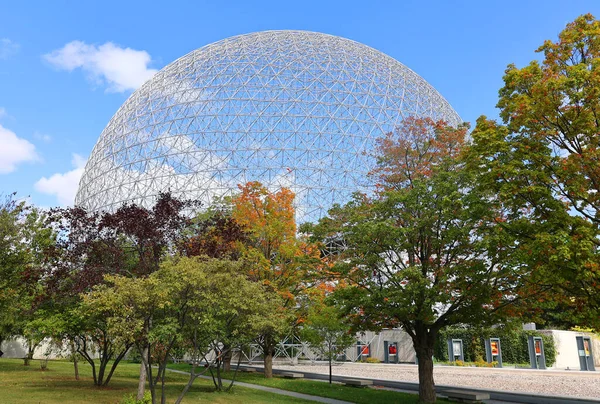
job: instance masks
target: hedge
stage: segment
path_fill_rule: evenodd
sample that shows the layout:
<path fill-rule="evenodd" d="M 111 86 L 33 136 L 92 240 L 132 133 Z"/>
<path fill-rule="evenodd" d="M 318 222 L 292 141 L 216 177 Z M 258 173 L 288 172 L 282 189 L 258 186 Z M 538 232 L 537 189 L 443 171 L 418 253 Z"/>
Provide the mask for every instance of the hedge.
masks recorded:
<path fill-rule="evenodd" d="M 505 327 L 480 329 L 452 327 L 441 331 L 436 344 L 434 356 L 439 361 L 445 362 L 449 361 L 448 354 L 447 340 L 450 338 L 457 339 L 462 339 L 464 348 L 464 359 L 468 362 L 475 362 L 482 359 L 485 360 L 485 350 L 484 339 L 491 338 L 499 338 L 501 345 L 503 363 L 509 363 L 521 364 L 530 362 L 528 350 L 528 336 L 535 336 L 542 337 L 547 366 L 550 367 L 555 362 L 556 356 L 556 351 L 553 336 L 543 334 L 538 331 L 522 330 Z"/>

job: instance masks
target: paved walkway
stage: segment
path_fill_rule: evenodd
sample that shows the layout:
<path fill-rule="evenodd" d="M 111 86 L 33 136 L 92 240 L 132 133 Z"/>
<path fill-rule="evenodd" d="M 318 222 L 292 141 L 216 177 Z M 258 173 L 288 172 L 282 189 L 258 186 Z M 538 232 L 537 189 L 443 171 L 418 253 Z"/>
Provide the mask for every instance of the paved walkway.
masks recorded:
<path fill-rule="evenodd" d="M 267 392 L 280 395 L 288 396 L 296 398 L 303 399 L 310 401 L 323 403 L 328 404 L 353 404 L 350 402 L 335 399 L 311 395 L 289 391 L 270 387 L 263 386 L 259 385 L 236 381 L 235 385 Z M 172 369 L 168 369 L 169 371 L 177 373 L 189 375 L 189 372 L 181 371 Z M 197 377 L 210 380 L 213 378 L 209 376 L 202 376 L 202 375 Z M 223 383 L 229 383 L 232 381 L 223 379 Z"/>
<path fill-rule="evenodd" d="M 434 377 L 436 386 L 450 386 L 473 390 L 491 390 L 508 394 L 551 396 L 574 400 L 579 399 L 600 404 L 600 372 L 565 371 L 561 370 L 545 370 L 498 368 L 484 368 L 449 366 L 434 366 Z M 364 378 L 401 382 L 407 384 L 418 384 L 418 367 L 414 365 L 390 364 L 368 364 L 344 363 L 334 368 L 334 374 L 341 377 Z M 279 370 L 305 373 L 305 378 L 308 373 L 327 375 L 329 370 L 327 365 L 323 363 L 313 364 L 301 364 L 294 366 L 279 364 L 275 365 Z"/>
<path fill-rule="evenodd" d="M 307 400 L 317 402 L 331 404 L 353 404 L 352 402 L 317 396 L 300 393 L 274 388 L 248 383 L 236 381 L 235 384 L 240 386 L 263 391 Z M 402 389 L 396 388 L 382 387 L 380 386 L 375 389 L 387 390 L 404 393 L 415 394 L 417 393 L 413 390 Z M 484 400 L 484 404 L 510 404 L 513 402 L 497 400 Z M 171 369 L 166 369 L 172 372 L 189 375 L 189 372 Z M 199 375 L 198 377 L 203 379 L 212 380 L 212 376 L 207 376 Z M 312 381 L 327 382 L 329 380 L 313 379 Z M 224 384 L 231 383 L 231 380 L 227 380 L 223 379 Z M 445 396 L 441 394 L 437 394 L 439 399 Z"/>
<path fill-rule="evenodd" d="M 434 368 L 434 376 L 437 371 L 450 372 L 449 376 L 455 376 L 449 384 L 436 383 L 436 390 L 439 396 L 446 390 L 461 390 L 476 391 L 490 394 L 491 400 L 486 402 L 490 404 L 496 404 L 501 402 L 539 404 L 600 404 L 600 400 L 596 397 L 579 397 L 564 389 L 566 381 L 572 377 L 578 377 L 594 386 L 587 386 L 592 389 L 599 387 L 600 376 L 595 372 L 556 372 L 541 370 L 520 370 L 496 369 L 503 374 L 496 374 L 495 369 L 479 368 L 466 368 L 446 366 Z M 410 381 L 401 381 L 400 377 L 392 378 L 377 378 L 382 372 L 378 368 L 386 367 L 390 370 L 399 371 L 404 377 L 410 369 L 416 374 L 416 365 L 345 364 L 337 367 L 333 380 L 339 380 L 348 377 L 371 380 L 375 386 L 382 386 L 402 390 L 418 391 L 418 382 Z M 542 381 L 553 374 L 552 380 L 554 389 L 564 390 L 554 390 L 544 383 L 547 391 L 543 394 L 524 391 L 490 390 L 490 388 L 507 387 L 515 387 L 519 379 L 527 379 L 538 377 Z M 328 378 L 328 368 L 324 365 L 306 365 L 286 366 L 278 365 L 273 372 L 291 371 L 304 373 L 305 378 L 316 378 L 323 379 Z M 469 382 L 483 375 L 487 377 L 487 386 L 468 386 Z M 461 375 L 461 368 L 465 373 Z M 532 380 L 528 380 L 527 387 Z M 261 368 L 254 366 L 257 370 Z"/>

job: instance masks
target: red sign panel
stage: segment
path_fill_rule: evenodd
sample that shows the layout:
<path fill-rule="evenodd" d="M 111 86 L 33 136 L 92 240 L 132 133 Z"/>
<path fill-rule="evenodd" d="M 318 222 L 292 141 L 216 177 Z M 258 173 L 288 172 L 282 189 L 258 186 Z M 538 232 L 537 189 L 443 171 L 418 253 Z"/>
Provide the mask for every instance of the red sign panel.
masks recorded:
<path fill-rule="evenodd" d="M 542 349 L 541 348 L 541 341 L 539 340 L 535 340 L 535 354 L 538 356 L 542 355 L 541 354 Z"/>
<path fill-rule="evenodd" d="M 397 348 L 396 344 L 391 344 L 390 346 L 389 344 L 388 351 L 389 355 L 396 355 L 397 353 Z"/>
<path fill-rule="evenodd" d="M 498 341 L 491 341 L 491 352 L 493 356 L 495 356 L 499 355 L 499 352 Z"/>

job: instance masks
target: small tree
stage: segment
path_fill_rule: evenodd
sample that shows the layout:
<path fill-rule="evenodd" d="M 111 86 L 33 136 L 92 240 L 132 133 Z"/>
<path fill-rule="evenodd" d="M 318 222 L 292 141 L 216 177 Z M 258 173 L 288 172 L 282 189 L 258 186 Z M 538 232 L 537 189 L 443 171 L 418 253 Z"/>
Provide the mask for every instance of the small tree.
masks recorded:
<path fill-rule="evenodd" d="M 193 358 L 206 360 L 209 369 L 221 359 L 216 355 L 213 363 L 209 364 L 208 353 L 224 342 L 233 347 L 246 343 L 257 334 L 255 325 L 260 317 L 269 316 L 264 310 L 269 306 L 260 284 L 248 281 L 240 269 L 240 264 L 232 261 L 196 257 L 177 259 L 165 262 L 159 270 L 146 277 L 138 278 L 110 275 L 106 277 L 108 285 L 100 285 L 85 296 L 85 303 L 89 310 L 106 313 L 109 330 L 121 340 L 135 345 L 142 356 L 142 361 L 145 368 L 153 402 L 166 402 L 165 377 L 167 364 L 171 354 L 176 348 L 186 348 Z M 181 401 L 197 377 L 194 366 L 188 383 L 180 394 L 177 403 Z M 218 366 L 215 385 L 219 391 L 223 388 Z"/>
<path fill-rule="evenodd" d="M 79 207 L 51 210 L 50 221 L 60 234 L 54 246 L 46 251 L 46 259 L 49 263 L 46 273 L 40 275 L 39 279 L 45 286 L 44 303 L 58 314 L 72 307 L 80 307 L 79 294 L 90 291 L 93 287 L 104 282 L 104 275 L 117 274 L 133 278 L 146 276 L 158 270 L 161 262 L 169 252 L 174 251 L 191 220 L 183 213 L 197 204 L 190 201 L 184 201 L 173 198 L 169 193 L 160 194 L 151 209 L 133 204 L 125 204 L 113 212 L 91 212 Z M 113 340 L 106 321 L 105 312 L 89 310 L 80 314 L 79 331 L 76 348 L 92 367 L 95 383 L 99 385 L 106 385 L 119 362 L 125 355 L 130 345 Z M 137 396 L 142 398 L 146 379 L 144 369 L 140 366 L 140 378 Z M 96 348 L 100 357 L 97 373 L 93 357 L 90 352 Z M 54 330 L 58 334 L 75 331 L 70 330 Z M 110 370 L 105 369 L 112 362 Z"/>
<path fill-rule="evenodd" d="M 9 195 L 0 206 L 0 345 L 5 338 L 17 335 L 22 336 L 25 340 L 25 346 L 27 353 L 24 359 L 27 366 L 32 358 L 35 350 L 46 335 L 40 333 L 35 324 L 40 321 L 40 315 L 36 312 L 37 304 L 36 300 L 40 291 L 40 287 L 37 281 L 38 275 L 45 266 L 44 257 L 45 250 L 54 242 L 55 234 L 46 224 L 46 214 L 41 210 L 22 202 L 14 201 L 14 195 Z"/>
<path fill-rule="evenodd" d="M 52 345 L 62 352 L 69 353 L 74 366 L 74 378 L 79 381 L 79 358 L 84 356 L 80 353 L 83 349 L 81 336 L 85 328 L 84 323 L 84 314 L 79 306 L 74 307 L 64 308 L 60 310 L 47 311 L 44 309 L 38 309 L 38 315 L 39 321 L 34 325 L 43 335 L 51 338 Z M 92 367 L 95 374 L 95 363 Z"/>
<path fill-rule="evenodd" d="M 317 305 L 310 310 L 302 332 L 303 340 L 307 341 L 310 347 L 319 353 L 320 355 L 328 360 L 329 368 L 329 383 L 332 384 L 332 362 L 350 346 L 354 343 L 355 337 L 350 331 L 350 326 L 342 316 L 342 314 L 336 307 L 323 305 Z"/>
<path fill-rule="evenodd" d="M 186 229 L 185 234 L 179 245 L 179 250 L 181 254 L 189 257 L 198 256 L 205 256 L 213 258 L 237 260 L 241 258 L 243 249 L 242 246 L 248 240 L 248 236 L 243 226 L 238 223 L 231 215 L 231 212 L 223 206 L 219 207 L 211 206 L 208 211 L 198 214 L 192 221 L 191 225 Z M 230 371 L 233 348 L 225 343 L 222 348 L 223 368 L 224 371 Z"/>
<path fill-rule="evenodd" d="M 285 188 L 272 192 L 258 182 L 250 182 L 240 188 L 240 193 L 232 198 L 232 218 L 242 226 L 248 237 L 242 248 L 242 257 L 249 279 L 263 285 L 266 293 L 279 295 L 280 299 L 273 301 L 282 304 L 275 308 L 273 317 L 263 320 L 258 342 L 263 350 L 264 358 L 265 377 L 269 378 L 273 376 L 272 367 L 276 344 L 294 329 L 299 320 L 298 299 L 305 291 L 307 286 L 307 274 L 320 262 L 317 249 L 300 240 L 296 236 L 295 210 L 293 204 L 295 196 L 291 190 Z"/>

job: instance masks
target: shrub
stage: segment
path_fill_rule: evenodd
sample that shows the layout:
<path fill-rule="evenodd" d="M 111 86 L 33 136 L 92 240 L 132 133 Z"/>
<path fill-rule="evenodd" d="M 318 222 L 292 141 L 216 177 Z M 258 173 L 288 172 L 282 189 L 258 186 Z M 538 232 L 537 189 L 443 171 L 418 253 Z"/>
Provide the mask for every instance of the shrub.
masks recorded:
<path fill-rule="evenodd" d="M 462 339 L 464 346 L 464 359 L 468 362 L 474 362 L 477 367 L 479 363 L 485 363 L 485 350 L 484 339 L 492 337 L 498 337 L 501 341 L 502 356 L 503 362 L 512 363 L 529 363 L 528 342 L 528 336 L 541 336 L 544 346 L 547 366 L 551 366 L 555 362 L 556 356 L 556 348 L 552 336 L 542 334 L 538 331 L 521 330 L 509 327 L 490 328 L 482 329 L 452 327 L 441 331 L 434 351 L 435 358 L 442 362 L 448 360 L 447 342 L 448 338 Z"/>
<path fill-rule="evenodd" d="M 136 394 L 133 394 L 127 395 L 121 400 L 120 404 L 151 404 L 152 402 L 151 395 L 149 391 L 145 391 L 143 399 L 137 401 Z"/>

